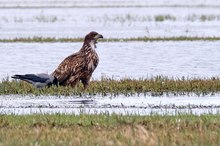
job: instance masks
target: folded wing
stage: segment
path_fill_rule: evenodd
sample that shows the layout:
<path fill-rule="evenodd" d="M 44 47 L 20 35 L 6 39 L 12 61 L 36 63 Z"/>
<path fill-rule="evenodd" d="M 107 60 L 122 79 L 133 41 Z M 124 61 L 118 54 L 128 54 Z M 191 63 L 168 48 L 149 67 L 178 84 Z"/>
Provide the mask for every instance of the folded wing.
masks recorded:
<path fill-rule="evenodd" d="M 77 53 L 73 54 L 68 57 L 62 61 L 58 67 L 52 74 L 54 76 L 58 79 L 60 85 L 65 85 L 65 82 L 66 84 L 67 80 L 69 80 L 71 76 L 77 76 L 82 69 L 84 68 L 85 64 L 84 60 L 83 59 L 83 58 L 80 53 Z"/>

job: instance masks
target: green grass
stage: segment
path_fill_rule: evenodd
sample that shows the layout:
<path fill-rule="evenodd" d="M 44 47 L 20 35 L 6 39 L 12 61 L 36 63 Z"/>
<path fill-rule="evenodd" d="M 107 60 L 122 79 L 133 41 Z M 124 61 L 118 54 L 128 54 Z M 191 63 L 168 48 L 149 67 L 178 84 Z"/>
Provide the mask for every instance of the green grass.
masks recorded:
<path fill-rule="evenodd" d="M 193 22 L 195 21 L 199 22 L 214 21 L 219 21 L 220 19 L 220 15 L 215 15 L 211 14 L 207 15 L 195 14 L 191 14 L 187 16 L 183 17 L 179 17 L 174 15 L 166 14 L 158 14 L 153 16 L 147 15 L 142 16 L 134 14 L 126 14 L 122 15 L 105 15 L 98 17 L 90 17 L 88 20 L 92 22 L 102 22 L 103 24 L 107 24 L 112 22 L 120 24 L 123 26 L 126 25 L 130 25 L 136 22 L 141 22 L 143 23 L 155 21 L 153 22 L 173 21 L 171 22 L 180 21 L 185 21 L 185 22 L 189 21 Z"/>
<path fill-rule="evenodd" d="M 138 95 L 140 94 L 156 96 L 165 95 L 167 94 L 182 95 L 194 93 L 201 95 L 214 94 L 220 92 L 220 78 L 214 77 L 205 79 L 195 78 L 169 78 L 161 76 L 156 76 L 158 77 L 154 77 L 146 79 L 128 79 L 128 78 L 117 80 L 112 79 L 108 78 L 103 78 L 99 81 L 95 80 L 91 82 L 89 88 L 83 91 L 83 87 L 81 83 L 74 88 L 70 87 L 62 87 L 64 86 L 48 88 L 41 90 L 36 89 L 29 84 L 23 82 L 13 80 L 12 82 L 7 79 L 3 80 L 0 84 L 0 95 L 9 94 L 23 94 L 23 95 L 27 94 L 42 95 L 40 94 L 49 95 L 66 95 L 64 96 L 73 95 L 78 95 L 80 96 L 85 94 L 93 96 L 94 95 L 100 95 L 104 96 L 108 95 L 115 96 L 122 94 L 126 96 Z"/>
<path fill-rule="evenodd" d="M 111 38 L 100 40 L 102 42 L 120 42 L 137 41 L 143 41 L 147 42 L 158 41 L 219 41 L 220 39 L 220 37 L 189 37 L 182 36 L 178 37 L 158 37 L 152 38 L 148 37 L 144 37 L 126 38 Z M 46 37 L 30 37 L 26 38 L 22 38 L 4 39 L 0 39 L 0 42 L 3 43 L 13 43 L 22 42 L 27 43 L 36 42 L 41 43 L 46 42 L 50 43 L 57 42 L 83 42 L 83 38 L 64 38 Z"/>
<path fill-rule="evenodd" d="M 168 20 L 171 21 L 175 21 L 176 19 L 176 17 L 169 15 L 156 15 L 155 17 L 155 21 L 164 21 Z"/>
<path fill-rule="evenodd" d="M 110 115 L 103 114 L 101 115 L 82 115 L 75 116 L 77 115 L 29 115 L 25 116 L 7 115 L 0 115 L 0 145 L 84 145 L 82 146 L 91 145 L 164 145 L 220 145 L 220 115 L 204 115 L 200 116 L 190 115 L 164 116 L 155 115 L 145 116 L 132 116 Z"/>

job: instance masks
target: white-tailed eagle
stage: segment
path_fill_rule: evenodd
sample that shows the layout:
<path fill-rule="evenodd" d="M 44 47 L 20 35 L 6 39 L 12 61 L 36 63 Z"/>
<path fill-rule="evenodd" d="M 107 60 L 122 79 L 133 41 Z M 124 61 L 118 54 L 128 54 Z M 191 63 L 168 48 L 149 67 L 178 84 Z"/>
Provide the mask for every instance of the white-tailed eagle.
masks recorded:
<path fill-rule="evenodd" d="M 52 75 L 58 79 L 60 85 L 66 86 L 70 86 L 74 87 L 80 80 L 84 86 L 84 88 L 87 88 L 89 84 L 90 79 L 99 62 L 99 58 L 98 55 L 95 50 L 98 38 L 103 38 L 103 36 L 102 35 L 97 33 L 93 31 L 91 32 L 85 36 L 84 42 L 82 48 L 77 52 L 71 55 L 66 58 L 60 63 L 58 67 L 52 74 Z"/>

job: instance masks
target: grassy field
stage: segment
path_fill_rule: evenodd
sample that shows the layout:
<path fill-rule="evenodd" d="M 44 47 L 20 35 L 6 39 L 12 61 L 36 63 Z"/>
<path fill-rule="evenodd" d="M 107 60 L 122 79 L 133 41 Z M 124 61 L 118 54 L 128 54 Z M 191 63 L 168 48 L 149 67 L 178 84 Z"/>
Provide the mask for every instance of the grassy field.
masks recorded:
<path fill-rule="evenodd" d="M 24 116 L 8 115 L 0 115 L 0 145 L 110 145 L 164 145 L 220 145 L 220 115 L 209 115 L 197 116 L 189 115 L 167 116 L 160 116 L 156 115 L 146 116 L 132 116 L 108 115 L 104 114 L 102 115 L 77 115 L 79 116 L 71 115 L 28 115 Z"/>
<path fill-rule="evenodd" d="M 27 94 L 42 95 L 40 94 L 49 95 L 66 95 L 64 96 L 73 95 L 80 95 L 84 94 L 93 95 L 100 95 L 105 96 L 107 95 L 116 96 L 121 94 L 127 96 L 137 95 L 141 94 L 154 96 L 158 96 L 170 94 L 177 95 L 185 95 L 193 93 L 200 95 L 214 94 L 220 92 L 220 79 L 216 77 L 209 78 L 205 79 L 195 78 L 169 78 L 161 76 L 156 76 L 158 77 L 154 77 L 147 79 L 124 79 L 116 80 L 108 78 L 103 78 L 99 81 L 95 80 L 91 81 L 90 85 L 88 89 L 84 90 L 82 84 L 78 84 L 75 88 L 59 86 L 60 87 L 54 87 L 48 88 L 41 90 L 36 89 L 29 84 L 23 82 L 13 80 L 12 82 L 7 79 L 0 81 L 0 95 L 7 94 Z"/>
<path fill-rule="evenodd" d="M 145 37 L 127 38 L 112 38 L 100 40 L 100 41 L 105 42 L 120 42 L 137 41 L 219 41 L 220 39 L 220 37 L 189 37 L 181 36 L 179 37 Z M 0 39 L 0 42 L 7 43 L 9 42 L 10 43 L 24 42 L 28 43 L 33 42 L 69 42 L 83 42 L 83 38 L 64 38 L 46 37 L 30 37 L 26 38 L 22 38 L 4 39 Z"/>

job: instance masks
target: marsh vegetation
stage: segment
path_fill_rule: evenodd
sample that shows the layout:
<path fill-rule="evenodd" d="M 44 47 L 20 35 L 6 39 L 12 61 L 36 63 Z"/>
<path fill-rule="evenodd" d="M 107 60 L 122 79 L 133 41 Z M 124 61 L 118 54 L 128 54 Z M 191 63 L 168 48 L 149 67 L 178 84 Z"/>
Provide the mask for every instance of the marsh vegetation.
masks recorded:
<path fill-rule="evenodd" d="M 216 145 L 220 144 L 220 128 L 219 130 L 220 122 L 219 115 L 206 115 L 200 116 L 188 115 L 166 116 L 153 115 L 147 116 L 132 116 L 110 115 L 105 114 L 97 115 L 81 115 L 77 116 L 73 115 L 61 115 L 31 115 L 27 116 L 5 115 L 0 115 L 0 130 L 1 144 L 4 145 L 74 145 L 144 145 L 198 145 Z"/>
<path fill-rule="evenodd" d="M 219 41 L 220 39 L 220 37 L 190 37 L 181 36 L 177 37 L 141 37 L 133 38 L 135 37 L 127 38 L 109 38 L 101 40 L 101 42 L 122 42 L 139 41 L 149 42 L 156 41 Z M 48 42 L 46 43 L 61 42 L 83 42 L 83 38 L 65 38 L 47 37 L 29 37 L 27 38 L 22 38 L 4 39 L 0 39 L 0 42 L 5 43 L 17 43 L 21 42 L 28 43 L 38 42 L 39 43 L 43 43 Z"/>
<path fill-rule="evenodd" d="M 1 99 L 0 112 L 0 145 L 127 145 L 220 145 L 220 136 L 219 95 L 220 91 L 219 64 L 219 46 L 220 36 L 218 32 L 220 17 L 219 13 L 220 1 L 216 0 L 194 1 L 186 0 L 182 1 L 164 0 L 153 1 L 131 0 L 126 2 L 122 0 L 109 0 L 104 2 L 97 0 L 93 0 L 92 4 L 87 1 L 47 0 L 12 1 L 0 0 L 0 28 L 1 32 L 0 41 L 1 57 L 0 90 Z M 63 58 L 80 48 L 85 34 L 92 30 L 101 31 L 105 38 L 99 45 L 101 49 L 97 49 L 100 59 L 100 64 L 88 89 L 84 90 L 81 83 L 74 88 L 58 86 L 39 90 L 26 83 L 5 78 L 16 73 L 35 73 L 42 71 L 51 72 Z M 103 109 L 107 108 L 110 112 L 96 111 L 98 107 L 91 104 L 97 105 Z M 91 109 L 95 112 L 80 112 L 82 109 Z M 181 109 L 190 111 L 186 114 L 178 113 Z M 125 111 L 130 109 L 137 110 L 136 114 Z M 120 111 L 124 115 L 116 114 L 112 109 Z M 159 111 L 157 115 L 149 110 L 155 110 Z M 110 78 L 101 76 L 107 73 Z M 98 103 L 97 96 L 103 104 Z M 170 114 L 169 110 L 174 112 Z M 190 95 L 194 94 L 195 98 Z"/>
<path fill-rule="evenodd" d="M 84 94 L 93 95 L 100 95 L 104 96 L 109 95 L 116 96 L 122 94 L 126 96 L 130 96 L 134 95 L 143 94 L 155 96 L 162 95 L 170 94 L 177 95 L 183 95 L 191 93 L 195 93 L 199 95 L 214 94 L 220 92 L 220 80 L 218 77 L 214 77 L 205 79 L 195 78 L 188 79 L 184 77 L 180 78 L 169 78 L 161 76 L 151 78 L 147 79 L 131 79 L 127 78 L 118 80 L 116 80 L 109 78 L 103 78 L 100 80 L 93 80 L 87 90 L 83 90 L 82 84 L 80 84 L 74 88 L 70 87 L 61 87 L 63 86 L 57 87 L 48 88 L 41 90 L 36 89 L 30 85 L 24 82 L 16 81 L 10 81 L 7 79 L 3 80 L 0 84 L 0 94 L 33 94 L 38 95 L 42 94 L 51 95 L 80 95 Z"/>

